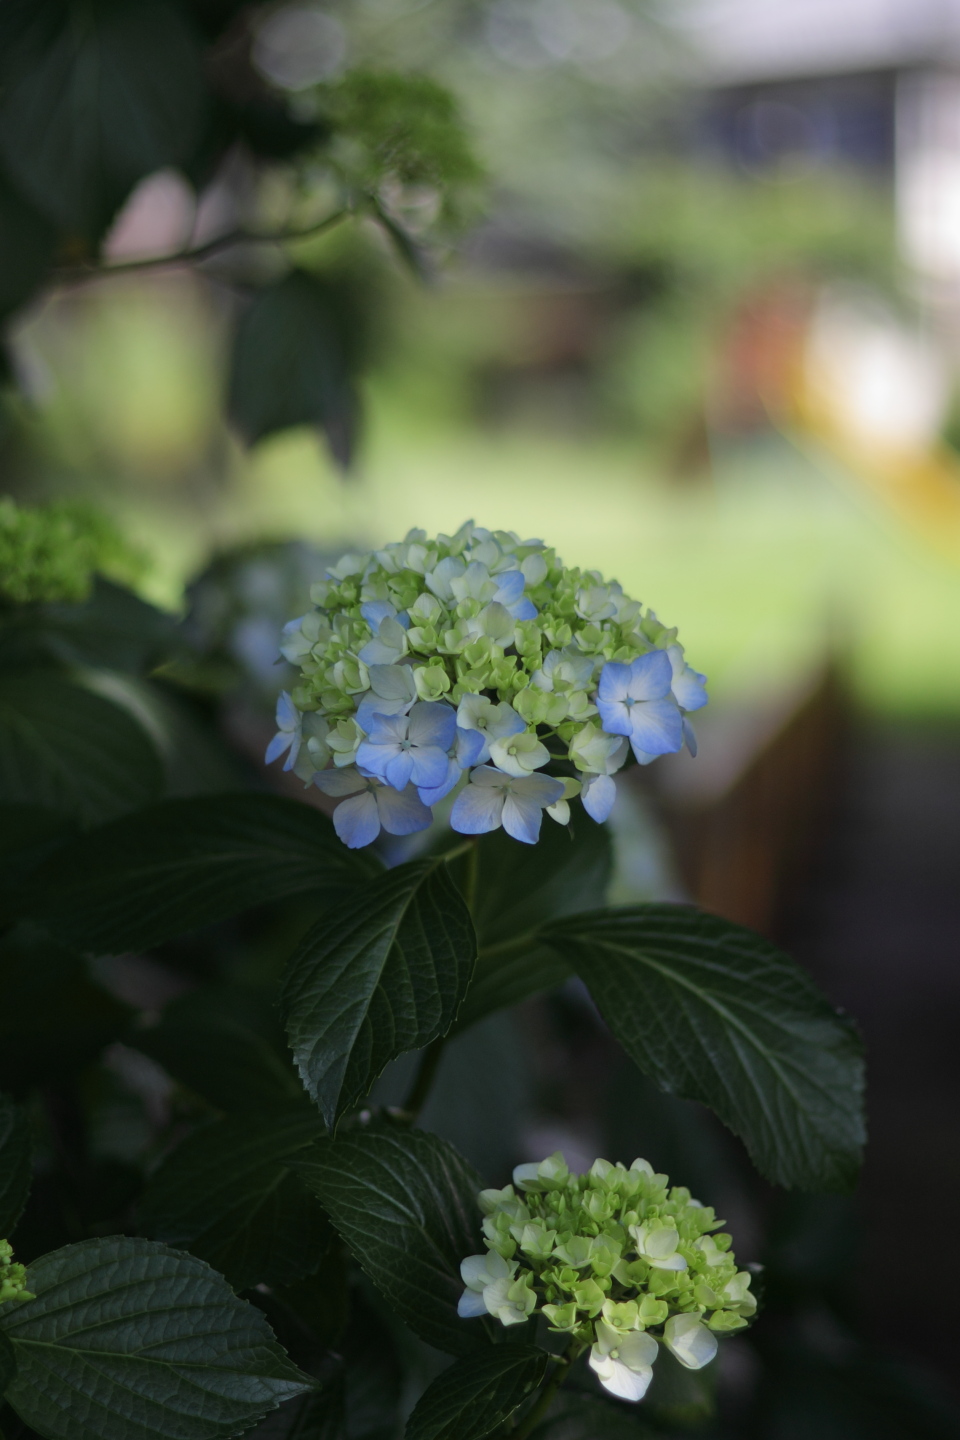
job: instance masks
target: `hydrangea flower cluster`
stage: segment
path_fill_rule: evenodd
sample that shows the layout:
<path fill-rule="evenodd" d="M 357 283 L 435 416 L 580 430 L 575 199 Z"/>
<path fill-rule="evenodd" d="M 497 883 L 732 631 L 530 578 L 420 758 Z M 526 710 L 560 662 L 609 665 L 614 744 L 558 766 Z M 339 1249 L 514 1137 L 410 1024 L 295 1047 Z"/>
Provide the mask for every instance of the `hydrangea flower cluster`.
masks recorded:
<path fill-rule="evenodd" d="M 622 1399 L 640 1400 L 649 1386 L 661 1343 L 687 1368 L 699 1369 L 714 1359 L 719 1335 L 742 1329 L 757 1309 L 749 1272 L 737 1269 L 728 1233 L 715 1234 L 721 1224 L 712 1209 L 691 1198 L 689 1189 L 673 1186 L 641 1158 L 629 1168 L 598 1159 L 586 1175 L 571 1175 L 560 1152 L 539 1163 L 517 1166 L 510 1186 L 480 1192 L 486 1254 L 467 1257 L 460 1266 L 466 1288 L 458 1306 L 462 1318 L 492 1315 L 507 1327 L 542 1312 L 553 1332 L 571 1336 L 573 1352 L 590 1346 L 589 1363 L 606 1389 Z"/>
<path fill-rule="evenodd" d="M 277 704 L 278 731 L 265 754 L 268 764 L 285 754 L 284 767 L 341 800 L 333 819 L 339 835 L 352 849 L 368 844 L 383 830 L 402 836 L 429 826 L 433 807 L 462 782 L 449 819 L 454 830 L 473 835 L 500 827 L 525 844 L 538 840 L 543 811 L 565 825 L 575 796 L 597 823 L 607 819 L 615 797 L 614 775 L 632 754 L 642 764 L 696 742 L 686 714 L 706 704 L 705 678 L 687 664 L 675 633 L 597 572 L 566 568 L 543 542 L 469 524 L 431 541 L 419 530 L 373 554 L 346 554 L 310 592 L 315 609 L 285 626 L 280 650 L 301 672 L 301 682 Z"/>
<path fill-rule="evenodd" d="M 0 1305 L 12 1300 L 24 1301 L 35 1299 L 34 1295 L 26 1289 L 26 1270 L 24 1266 L 12 1262 L 13 1251 L 8 1241 L 0 1239 Z"/>

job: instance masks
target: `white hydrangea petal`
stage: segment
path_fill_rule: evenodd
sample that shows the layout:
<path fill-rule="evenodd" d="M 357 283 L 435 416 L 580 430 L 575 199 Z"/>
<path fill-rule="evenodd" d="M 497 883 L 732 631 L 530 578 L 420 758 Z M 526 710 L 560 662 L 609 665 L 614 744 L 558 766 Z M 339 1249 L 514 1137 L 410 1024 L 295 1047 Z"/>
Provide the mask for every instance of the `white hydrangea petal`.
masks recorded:
<path fill-rule="evenodd" d="M 711 1362 L 719 1348 L 716 1334 L 700 1323 L 698 1316 L 693 1314 L 682 1314 L 671 1317 L 664 1326 L 664 1341 L 679 1362 L 687 1368 L 698 1369 Z"/>
<path fill-rule="evenodd" d="M 458 1301 L 457 1312 L 459 1317 L 466 1319 L 479 1317 L 489 1313 L 482 1294 L 466 1288 Z"/>

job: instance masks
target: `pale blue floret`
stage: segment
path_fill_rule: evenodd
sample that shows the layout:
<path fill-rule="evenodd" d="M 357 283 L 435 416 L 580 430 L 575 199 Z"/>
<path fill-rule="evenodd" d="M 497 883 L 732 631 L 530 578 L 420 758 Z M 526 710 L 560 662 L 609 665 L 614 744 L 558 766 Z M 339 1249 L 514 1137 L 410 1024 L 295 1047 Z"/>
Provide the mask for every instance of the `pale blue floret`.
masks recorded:
<path fill-rule="evenodd" d="M 371 664 L 369 668 L 370 689 L 361 700 L 355 717 L 362 730 L 368 731 L 374 714 L 388 715 L 407 714 L 417 699 L 417 693 L 413 670 L 410 666 Z"/>
<path fill-rule="evenodd" d="M 461 699 L 457 712 L 458 727 L 479 733 L 482 742 L 476 758 L 471 764 L 484 763 L 490 759 L 490 743 L 499 740 L 504 740 L 526 729 L 526 723 L 507 701 L 497 704 L 485 696 L 468 694 Z"/>
<path fill-rule="evenodd" d="M 442 702 L 419 701 L 413 706 L 408 715 L 387 716 L 377 713 L 371 715 L 368 736 L 359 746 L 356 759 L 361 769 L 376 776 L 400 792 L 411 782 L 418 787 L 432 788 L 444 785 L 448 772 L 448 752 L 456 739 L 456 716 L 452 707 Z"/>
<path fill-rule="evenodd" d="M 452 791 L 464 771 L 478 763 L 483 744 L 483 738 L 479 731 L 464 730 L 458 727 L 456 731 L 456 740 L 448 759 L 448 769 L 446 778 L 441 785 L 434 787 L 419 787 L 419 795 L 424 804 L 433 806 L 443 799 Z"/>
<path fill-rule="evenodd" d="M 399 615 L 394 606 L 387 601 L 375 601 L 361 605 L 361 614 L 373 630 L 373 637 L 358 653 L 358 658 L 368 665 L 393 665 L 407 653 L 408 646 L 405 631 L 410 628 L 410 621 L 405 612 Z"/>
<path fill-rule="evenodd" d="M 422 802 L 412 784 L 400 791 L 384 784 L 374 777 L 361 774 L 354 766 L 346 769 L 323 770 L 314 775 L 314 783 L 326 794 L 343 798 L 334 812 L 333 822 L 337 835 L 349 848 L 361 848 L 374 842 L 382 828 L 392 835 L 408 835 L 428 828 L 432 821 L 432 813 Z"/>
<path fill-rule="evenodd" d="M 523 594 L 527 576 L 517 567 L 491 574 L 486 564 L 474 559 L 468 565 L 459 557 L 451 557 L 441 560 L 434 570 L 425 576 L 428 587 L 442 601 L 448 603 L 472 599 L 484 604 L 495 603 L 502 605 L 515 621 L 534 619 L 538 612 L 530 599 Z"/>
<path fill-rule="evenodd" d="M 708 704 L 706 689 L 707 677 L 694 669 L 685 661 L 681 647 L 677 645 L 670 645 L 666 652 L 671 663 L 672 675 L 671 689 L 674 696 L 682 710 L 690 712 L 702 708 Z"/>
<path fill-rule="evenodd" d="M 679 751 L 683 740 L 682 718 L 679 707 L 670 692 L 673 676 L 670 659 L 664 651 L 654 650 L 626 664 L 611 661 L 604 665 L 600 677 L 596 703 L 604 730 L 608 733 L 627 736 L 637 758 L 642 763 L 650 757 Z"/>
<path fill-rule="evenodd" d="M 584 808 L 595 822 L 602 823 L 608 818 L 616 798 L 616 785 L 611 775 L 586 775 L 581 784 L 581 798 Z"/>
<path fill-rule="evenodd" d="M 528 774 L 521 777 L 511 776 L 489 766 L 482 766 L 472 772 L 469 784 L 458 796 L 451 813 L 450 824 L 453 829 L 464 834 L 482 834 L 503 827 L 513 838 L 528 844 L 535 844 L 539 837 L 543 810 L 562 799 L 565 788 L 563 782 L 544 775 Z"/>
<path fill-rule="evenodd" d="M 302 741 L 302 714 L 294 705 L 290 695 L 284 691 L 278 697 L 276 711 L 276 721 L 278 731 L 267 748 L 265 755 L 265 763 L 270 764 L 286 751 L 288 752 L 283 768 L 286 772 L 293 769 L 297 761 Z"/>

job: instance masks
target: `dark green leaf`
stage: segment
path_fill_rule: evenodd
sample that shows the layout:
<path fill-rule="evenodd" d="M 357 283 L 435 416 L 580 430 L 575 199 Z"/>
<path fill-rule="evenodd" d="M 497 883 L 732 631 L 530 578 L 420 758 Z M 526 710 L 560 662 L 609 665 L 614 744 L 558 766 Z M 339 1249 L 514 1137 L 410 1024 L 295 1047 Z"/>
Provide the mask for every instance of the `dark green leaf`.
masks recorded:
<path fill-rule="evenodd" d="M 4 65 L 6 90 L 0 110 L 0 152 L 12 178 L 45 214 L 65 229 L 97 238 L 136 183 L 145 175 L 186 161 L 199 134 L 203 108 L 203 88 L 197 42 L 177 7 L 157 0 L 38 0 L 34 6 L 19 6 L 22 22 L 8 17 Z"/>
<path fill-rule="evenodd" d="M 25 1114 L 6 1095 L 0 1095 L 0 1239 L 9 1238 L 24 1208 L 30 1191 L 32 1179 L 32 1140 L 29 1122 Z"/>
<path fill-rule="evenodd" d="M 53 260 L 56 237 L 55 226 L 9 184 L 4 177 L 0 175 L 0 318 L 5 318 L 29 300 L 41 283 Z"/>
<path fill-rule="evenodd" d="M 479 954 L 475 974 L 457 1021 L 459 1029 L 493 1011 L 517 1003 L 540 989 L 550 988 L 564 981 L 571 971 L 555 950 L 543 944 L 532 934 L 540 923 L 603 904 L 612 868 L 612 853 L 607 829 L 584 818 L 573 835 L 559 826 L 544 827 L 537 846 L 519 846 L 501 830 L 482 836 L 477 849 L 478 869 L 474 910 L 479 942 Z"/>
<path fill-rule="evenodd" d="M 450 1029 L 472 975 L 476 954 L 476 941 L 470 915 L 443 862 L 419 861 L 397 867 L 365 886 L 361 894 L 332 910 L 307 934 L 287 967 L 281 999 L 287 1018 L 287 1033 L 303 1083 L 319 1106 L 329 1126 L 364 1097 L 387 1063 L 403 1052 L 424 1046 Z"/>
<path fill-rule="evenodd" d="M 140 1227 L 150 1236 L 189 1250 L 223 1273 L 239 1291 L 257 1284 L 287 1284 L 316 1270 L 333 1234 L 319 1204 L 285 1163 L 323 1134 L 316 1112 L 304 1105 L 231 1116 L 201 1129 L 178 1146 L 148 1181 L 140 1212 Z"/>
<path fill-rule="evenodd" d="M 358 403 L 354 385 L 356 337 L 360 317 L 354 313 L 346 284 L 296 269 L 280 281 L 261 290 L 239 322 L 233 355 L 229 408 L 234 423 L 250 444 L 276 431 L 299 425 L 317 426 L 325 431 L 334 457 L 346 466 L 351 456 L 357 428 Z"/>
<path fill-rule="evenodd" d="M 336 837 L 329 819 L 310 806 L 266 794 L 239 794 L 168 801 L 100 829 L 57 858 L 56 863 L 38 873 L 24 903 L 58 933 L 83 949 L 112 952 L 148 947 L 268 901 L 306 892 L 336 897 L 376 872 L 376 862 L 348 850 Z"/>
<path fill-rule="evenodd" d="M 33 1084 L 48 1084 L 73 1072 L 95 1058 L 106 1045 L 125 1034 L 130 1024 L 130 1010 L 91 982 L 81 958 L 42 937 L 20 929 L 0 942 L 0 1087 L 22 1096 Z"/>
<path fill-rule="evenodd" d="M 0 803 L 34 804 L 69 814 L 86 823 L 97 823 L 157 799 L 163 785 L 163 773 L 159 755 L 142 727 L 125 710 L 56 672 L 9 676 L 0 681 Z"/>
<path fill-rule="evenodd" d="M 755 933 L 713 916 L 675 905 L 647 905 L 576 916 L 544 928 L 542 934 L 583 977 L 610 1029 L 634 1061 L 666 1091 L 707 1104 L 743 1140 L 760 1171 L 775 1183 L 811 1189 L 845 1189 L 855 1181 L 864 1136 L 862 1047 L 855 1032 L 792 961 Z"/>
<path fill-rule="evenodd" d="M 449 1353 L 466 1354 L 487 1342 L 481 1323 L 459 1319 L 456 1307 L 463 1289 L 459 1268 L 461 1260 L 480 1248 L 479 1178 L 453 1148 L 429 1133 L 376 1126 L 319 1142 L 308 1157 L 292 1166 L 319 1198 L 332 1221 L 362 1267 L 409 1326 L 427 1342 Z"/>
<path fill-rule="evenodd" d="M 501 1345 L 455 1362 L 431 1383 L 414 1408 L 405 1431 L 405 1440 L 482 1440 L 509 1418 L 544 1379 L 548 1358 L 547 1353 L 531 1348 L 508 1345 Z"/>
<path fill-rule="evenodd" d="M 571 1390 L 562 1390 L 550 1413 L 550 1417 L 534 1431 L 531 1440 L 659 1440 L 663 1432 L 651 1430 L 645 1415 L 636 1413 L 641 1407 L 631 1403 L 623 1403 Z"/>
<path fill-rule="evenodd" d="M 4 614 L 0 638 L 0 658 L 4 663 L 29 668 L 38 664 L 38 658 L 60 665 L 142 674 L 166 660 L 184 646 L 175 618 L 153 607 L 126 588 L 95 575 L 91 594 L 83 602 L 53 602 L 19 607 Z"/>
<path fill-rule="evenodd" d="M 181 1017 L 178 1007 L 171 1007 L 160 1024 L 137 1032 L 128 1042 L 156 1061 L 176 1080 L 219 1109 L 229 1113 L 267 1104 L 289 1102 L 302 1095 L 302 1088 L 292 1066 L 276 1052 L 267 1039 L 229 1018 L 191 1019 L 188 1012 Z"/>
<path fill-rule="evenodd" d="M 62 815 L 40 807 L 21 804 L 0 805 L 0 926 L 8 923 L 19 911 L 22 904 L 23 882 L 32 871 L 76 834 L 76 825 Z"/>
<path fill-rule="evenodd" d="M 16 1354 L 11 1343 L 4 1334 L 0 1331 L 0 1400 L 2 1400 L 7 1390 L 13 1382 L 16 1375 L 17 1365 Z"/>
<path fill-rule="evenodd" d="M 51 1440 L 212 1440 L 236 1435 L 282 1401 L 310 1389 L 311 1382 L 290 1363 L 260 1312 L 234 1295 L 225 1281 L 199 1259 L 142 1239 L 113 1237 L 84 1241 L 43 1256 L 28 1267 L 28 1283 L 37 1299 L 0 1310 L 0 1326 L 17 1350 L 18 1374 L 6 1398 L 25 1422 Z"/>
<path fill-rule="evenodd" d="M 266 1416 L 246 1440 L 347 1440 L 344 1424 L 344 1401 L 342 1379 L 338 1376 L 319 1393 L 301 1396 L 286 1402 L 277 1410 Z"/>

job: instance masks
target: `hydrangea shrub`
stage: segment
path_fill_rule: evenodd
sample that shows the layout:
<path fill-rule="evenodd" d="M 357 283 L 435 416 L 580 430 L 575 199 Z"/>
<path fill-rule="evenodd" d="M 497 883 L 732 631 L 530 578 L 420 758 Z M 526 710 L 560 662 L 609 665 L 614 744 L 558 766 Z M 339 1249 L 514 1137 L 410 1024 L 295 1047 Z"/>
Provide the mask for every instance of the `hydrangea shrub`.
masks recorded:
<path fill-rule="evenodd" d="M 740 1265 L 712 1207 L 641 1160 L 571 1173 L 560 1154 L 483 1177 L 420 1118 L 442 1068 L 447 1041 L 478 1021 L 576 977 L 625 1055 L 663 1090 L 713 1108 L 770 1183 L 819 1190 L 850 1188 L 863 1141 L 861 1053 L 855 1031 L 796 965 L 762 937 L 686 904 L 607 905 L 610 813 L 619 771 L 695 745 L 689 717 L 706 703 L 705 678 L 689 666 L 675 633 L 601 575 L 565 567 L 544 543 L 470 525 L 432 541 L 419 531 L 368 555 L 346 555 L 312 591 L 313 608 L 286 627 L 280 644 L 301 675 L 278 705 L 278 733 L 267 750 L 308 787 L 298 800 L 202 768 L 223 743 L 208 704 L 181 708 L 164 662 L 188 685 L 190 637 L 114 586 L 53 605 L 41 546 L 20 547 L 12 573 L 33 578 L 0 608 L 0 805 L 7 873 L 0 923 L 8 1034 L 0 1058 L 0 1225 L 25 1265 L 0 1241 L 0 1431 L 59 1440 L 228 1440 L 229 1436 L 381 1434 L 412 1440 L 557 1440 L 586 1392 L 592 1434 L 659 1418 L 658 1386 L 674 1393 L 756 1317 L 751 1267 Z M 103 1156 L 54 1145 L 62 1117 L 87 1106 L 98 1145 L 138 1127 L 116 1123 L 115 1072 L 96 1062 L 105 1045 L 113 1067 L 138 1050 L 166 1073 L 167 1120 L 142 1119 L 147 1138 L 111 1221 L 73 1201 L 97 1193 Z M 88 956 L 152 956 L 144 973 L 162 975 L 181 939 L 188 968 L 208 941 L 188 994 L 138 1013 L 101 987 Z M 373 1089 L 387 1066 L 413 1052 L 411 1077 L 386 1106 Z M 402 860 L 377 837 L 424 832 L 416 858 Z M 34 1135 L 46 1183 L 31 1194 Z M 37 1257 L 34 1237 L 54 1233 L 56 1247 Z M 54 1194 L 70 1212 L 57 1235 Z M 331 822 L 316 790 L 337 802 Z"/>

